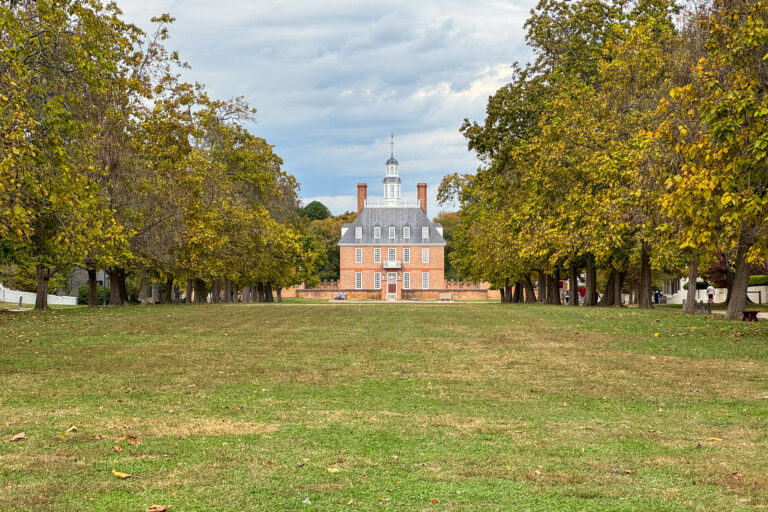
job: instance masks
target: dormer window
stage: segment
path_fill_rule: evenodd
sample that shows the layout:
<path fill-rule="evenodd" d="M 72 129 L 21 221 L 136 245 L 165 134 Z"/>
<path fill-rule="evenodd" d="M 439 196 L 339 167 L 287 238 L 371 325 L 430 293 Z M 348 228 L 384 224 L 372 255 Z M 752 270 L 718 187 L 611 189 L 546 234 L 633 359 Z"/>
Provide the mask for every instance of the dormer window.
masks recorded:
<path fill-rule="evenodd" d="M 374 237 L 375 239 L 379 239 L 381 236 L 381 229 L 379 226 L 375 226 L 377 227 L 374 227 Z"/>
<path fill-rule="evenodd" d="M 404 228 L 403 226 L 403 235 L 404 239 L 410 239 L 410 228 L 409 226 L 405 226 Z"/>
<path fill-rule="evenodd" d="M 422 238 L 427 239 L 429 238 L 429 229 L 426 225 L 425 227 L 422 227 Z"/>
<path fill-rule="evenodd" d="M 396 228 L 394 227 L 389 227 L 389 237 L 390 239 L 394 239 L 396 235 Z"/>
<path fill-rule="evenodd" d="M 363 235 L 363 228 L 361 227 L 356 227 L 355 230 L 355 238 L 357 239 L 361 239 Z"/>

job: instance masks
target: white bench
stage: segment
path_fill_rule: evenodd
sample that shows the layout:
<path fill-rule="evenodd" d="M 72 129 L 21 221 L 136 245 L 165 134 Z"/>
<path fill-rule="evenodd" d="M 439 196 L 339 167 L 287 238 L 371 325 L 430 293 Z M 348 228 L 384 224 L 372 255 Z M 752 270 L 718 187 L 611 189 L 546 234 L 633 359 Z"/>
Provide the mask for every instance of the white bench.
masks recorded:
<path fill-rule="evenodd" d="M 440 293 L 439 296 L 439 301 L 450 301 L 452 300 L 451 295 L 451 293 Z"/>

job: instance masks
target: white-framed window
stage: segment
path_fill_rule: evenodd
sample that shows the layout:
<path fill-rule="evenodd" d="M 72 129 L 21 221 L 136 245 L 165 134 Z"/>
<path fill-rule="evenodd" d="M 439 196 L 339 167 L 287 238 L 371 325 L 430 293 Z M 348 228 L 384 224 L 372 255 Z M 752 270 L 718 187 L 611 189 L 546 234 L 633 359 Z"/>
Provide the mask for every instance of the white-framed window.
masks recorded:
<path fill-rule="evenodd" d="M 403 275 L 403 289 L 410 289 L 410 272 L 404 272 Z"/>
<path fill-rule="evenodd" d="M 395 261 L 396 259 L 396 248 L 392 247 L 391 247 L 389 248 L 388 249 L 388 261 Z"/>
<path fill-rule="evenodd" d="M 358 264 L 362 263 L 362 248 L 357 247 L 359 248 L 355 248 L 355 263 Z"/>
<path fill-rule="evenodd" d="M 404 248 L 403 249 L 403 262 L 406 263 L 410 263 L 410 248 L 406 247 Z"/>
<path fill-rule="evenodd" d="M 394 239 L 396 235 L 396 228 L 394 227 L 389 227 L 389 237 L 390 239 Z"/>
<path fill-rule="evenodd" d="M 380 272 L 376 272 L 375 274 L 374 272 L 374 289 L 378 289 L 377 290 L 381 289 L 381 274 Z"/>
<path fill-rule="evenodd" d="M 362 289 L 362 272 L 356 272 L 355 275 L 355 289 Z"/>
<path fill-rule="evenodd" d="M 429 238 L 429 228 L 428 226 L 424 226 L 423 228 L 422 226 L 422 238 Z"/>
<path fill-rule="evenodd" d="M 376 263 L 380 263 L 381 261 L 381 248 L 374 248 L 374 262 Z"/>
<path fill-rule="evenodd" d="M 360 239 L 358 238 L 362 238 L 363 234 L 363 228 L 358 226 L 358 227 L 355 228 L 355 238 Z"/>
<path fill-rule="evenodd" d="M 422 289 L 429 289 L 429 273 L 427 272 L 422 272 Z"/>
<path fill-rule="evenodd" d="M 374 227 L 374 237 L 375 239 L 379 239 L 381 235 L 381 229 L 379 226 L 375 226 L 377 227 Z"/>
<path fill-rule="evenodd" d="M 422 248 L 422 263 L 429 263 L 429 248 Z"/>
<path fill-rule="evenodd" d="M 403 226 L 403 235 L 404 239 L 410 239 L 410 228 L 409 226 L 405 226 L 404 228 Z"/>

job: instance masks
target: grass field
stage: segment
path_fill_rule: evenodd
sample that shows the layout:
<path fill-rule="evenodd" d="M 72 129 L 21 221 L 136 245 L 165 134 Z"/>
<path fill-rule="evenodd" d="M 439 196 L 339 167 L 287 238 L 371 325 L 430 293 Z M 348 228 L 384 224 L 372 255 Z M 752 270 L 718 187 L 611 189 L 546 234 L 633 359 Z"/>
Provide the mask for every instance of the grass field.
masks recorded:
<path fill-rule="evenodd" d="M 768 323 L 727 322 L 718 317 L 686 317 L 679 312 L 476 304 L 325 305 L 295 304 L 278 305 L 163 306 L 0 314 L 0 510 L 71 511 L 143 511 L 152 504 L 173 505 L 173 511 L 510 510 L 764 510 L 768 508 Z M 9 443 L 10 438 L 23 430 L 26 440 Z M 112 470 L 136 475 L 122 481 Z"/>

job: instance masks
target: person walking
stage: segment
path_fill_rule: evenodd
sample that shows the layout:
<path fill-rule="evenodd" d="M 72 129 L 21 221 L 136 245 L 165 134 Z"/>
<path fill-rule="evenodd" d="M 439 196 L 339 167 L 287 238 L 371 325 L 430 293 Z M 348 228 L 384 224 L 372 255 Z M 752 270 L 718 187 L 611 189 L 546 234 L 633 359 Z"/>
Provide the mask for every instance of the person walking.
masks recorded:
<path fill-rule="evenodd" d="M 708 299 L 709 304 L 714 302 L 714 298 L 715 290 L 714 288 L 710 283 L 706 289 L 706 292 Z"/>

